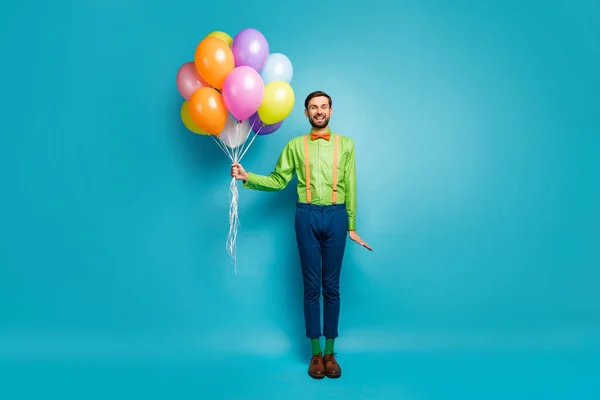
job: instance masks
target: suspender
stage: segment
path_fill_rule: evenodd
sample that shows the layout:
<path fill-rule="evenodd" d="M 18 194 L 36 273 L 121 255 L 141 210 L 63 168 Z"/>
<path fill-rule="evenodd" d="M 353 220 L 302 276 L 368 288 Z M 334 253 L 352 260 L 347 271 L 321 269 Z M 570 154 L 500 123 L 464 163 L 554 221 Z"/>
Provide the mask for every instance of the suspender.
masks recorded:
<path fill-rule="evenodd" d="M 308 135 L 304 135 L 305 162 L 306 189 L 307 203 L 311 203 L 312 199 L 312 195 L 310 183 L 310 173 L 309 154 L 308 139 Z M 332 200 L 333 204 L 337 204 L 337 179 L 338 181 L 337 172 L 338 174 L 337 167 L 338 161 L 339 135 L 335 135 L 334 143 L 333 178 L 333 185 Z"/>
<path fill-rule="evenodd" d="M 333 172 L 333 183 L 332 200 L 333 204 L 336 204 L 337 200 L 337 177 L 338 167 L 337 169 L 338 163 L 338 143 L 339 135 L 335 135 L 334 153 Z"/>
<path fill-rule="evenodd" d="M 312 199 L 312 195 L 310 181 L 310 174 L 309 157 L 308 136 L 307 134 L 304 138 L 305 160 L 305 167 L 306 185 L 306 189 L 307 203 L 311 203 Z"/>

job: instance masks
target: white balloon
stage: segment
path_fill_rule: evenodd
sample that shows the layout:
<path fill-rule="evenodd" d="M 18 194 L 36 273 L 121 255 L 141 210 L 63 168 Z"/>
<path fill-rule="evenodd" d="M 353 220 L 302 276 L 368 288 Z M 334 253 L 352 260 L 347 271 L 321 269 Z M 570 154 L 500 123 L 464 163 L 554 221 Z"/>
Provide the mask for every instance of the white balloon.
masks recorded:
<path fill-rule="evenodd" d="M 224 128 L 221 132 L 219 136 L 220 140 L 227 146 L 231 148 L 236 148 L 244 144 L 248 137 L 250 133 L 251 127 L 249 120 L 245 120 L 239 123 L 231 114 L 229 114 Z"/>
<path fill-rule="evenodd" d="M 293 67 L 291 62 L 288 57 L 281 53 L 273 53 L 268 56 L 264 67 L 261 72 L 261 76 L 265 85 L 274 81 L 284 81 L 289 84 L 292 80 L 293 74 Z"/>

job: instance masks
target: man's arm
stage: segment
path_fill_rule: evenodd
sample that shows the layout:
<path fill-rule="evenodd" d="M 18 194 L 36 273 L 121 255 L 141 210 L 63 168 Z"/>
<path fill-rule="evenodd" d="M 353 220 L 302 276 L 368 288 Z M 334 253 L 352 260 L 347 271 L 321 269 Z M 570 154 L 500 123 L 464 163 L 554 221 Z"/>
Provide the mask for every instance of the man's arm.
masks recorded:
<path fill-rule="evenodd" d="M 251 172 L 247 172 L 248 176 L 247 180 L 243 184 L 244 188 L 263 191 L 280 191 L 286 187 L 293 177 L 295 169 L 294 159 L 290 143 L 288 143 L 282 151 L 273 171 L 267 176 L 255 174 Z"/>
<path fill-rule="evenodd" d="M 346 207 L 349 219 L 348 224 L 349 237 L 355 242 L 371 251 L 373 249 L 356 233 L 356 217 L 357 201 L 356 178 L 355 146 L 353 140 L 350 140 L 349 156 L 348 156 L 346 164 L 345 184 L 346 192 Z"/>
<path fill-rule="evenodd" d="M 352 231 L 356 230 L 356 215 L 357 203 L 356 180 L 356 172 L 355 149 L 354 142 L 351 138 L 349 141 L 350 145 L 348 157 L 346 161 L 345 187 L 346 195 L 346 207 L 348 214 L 349 221 L 348 230 Z"/>

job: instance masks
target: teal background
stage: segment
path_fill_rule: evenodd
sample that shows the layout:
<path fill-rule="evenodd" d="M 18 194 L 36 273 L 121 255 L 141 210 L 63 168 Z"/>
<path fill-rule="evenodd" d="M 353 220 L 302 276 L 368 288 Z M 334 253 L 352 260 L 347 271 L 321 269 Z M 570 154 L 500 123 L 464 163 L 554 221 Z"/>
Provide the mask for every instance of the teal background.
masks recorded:
<path fill-rule="evenodd" d="M 308 399 L 503 399 L 530 398 L 591 399 L 599 396 L 600 284 L 600 162 L 600 5 L 592 1 L 419 1 L 345 3 L 341 1 L 308 3 L 161 1 L 34 1 L 4 5 L 0 14 L 2 94 L 0 232 L 0 397 L 6 399 L 39 398 Z M 209 31 L 222 30 L 232 35 L 249 26 L 266 35 L 272 52 L 286 53 L 294 65 L 295 108 L 278 133 L 257 139 L 242 162 L 249 171 L 269 173 L 286 141 L 308 130 L 301 103 L 311 90 L 326 90 L 334 98 L 332 128 L 355 139 L 357 149 L 359 197 L 358 232 L 375 250 L 372 254 L 349 242 L 342 278 L 341 335 L 335 346 L 345 374 L 340 380 L 313 381 L 306 374 L 310 347 L 304 336 L 301 281 L 293 233 L 294 187 L 276 194 L 241 190 L 237 274 L 227 253 L 229 161 L 210 138 L 189 133 L 178 119 L 182 100 L 174 83 L 179 65 L 192 60 L 196 45 Z"/>

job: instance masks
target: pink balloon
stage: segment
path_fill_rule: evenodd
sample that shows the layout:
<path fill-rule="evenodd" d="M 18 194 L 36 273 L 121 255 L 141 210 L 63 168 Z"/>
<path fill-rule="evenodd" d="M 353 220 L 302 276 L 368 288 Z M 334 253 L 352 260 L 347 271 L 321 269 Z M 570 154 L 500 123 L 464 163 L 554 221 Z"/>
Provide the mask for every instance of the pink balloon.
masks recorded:
<path fill-rule="evenodd" d="M 264 94 L 264 83 L 259 73 L 251 67 L 247 66 L 239 66 L 229 73 L 224 82 L 222 93 L 224 102 L 228 110 L 239 122 L 247 119 L 257 111 L 262 102 Z"/>
<path fill-rule="evenodd" d="M 199 75 L 195 66 L 194 62 L 188 62 L 183 64 L 180 68 L 177 73 L 176 80 L 177 87 L 181 95 L 187 100 L 188 100 L 194 92 L 198 89 L 202 87 L 210 87 Z"/>

